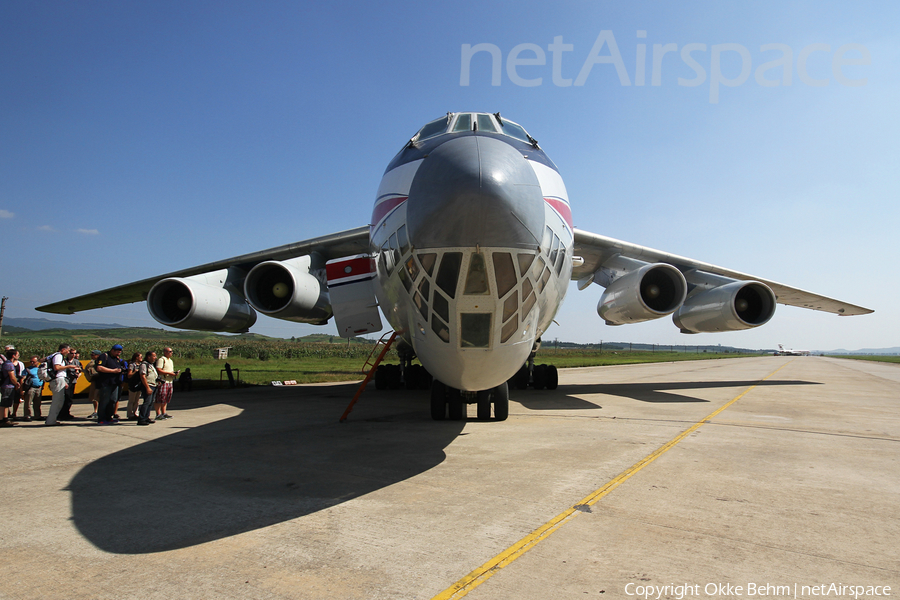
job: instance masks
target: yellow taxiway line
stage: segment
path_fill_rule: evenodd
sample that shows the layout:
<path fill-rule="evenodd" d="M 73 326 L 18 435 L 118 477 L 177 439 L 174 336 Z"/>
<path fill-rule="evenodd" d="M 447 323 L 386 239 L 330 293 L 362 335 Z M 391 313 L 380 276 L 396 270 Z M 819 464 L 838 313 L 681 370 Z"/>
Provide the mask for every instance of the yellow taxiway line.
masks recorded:
<path fill-rule="evenodd" d="M 461 598 L 518 558 L 579 514 L 580 510 L 593 505 L 639 471 L 654 461 L 689 435 L 714 418 L 738 400 L 758 386 L 753 385 L 731 400 L 687 429 L 665 444 L 633 465 L 565 511 L 556 516 L 483 564 L 437 595 L 431 600 L 453 600 Z M 790 363 L 786 363 L 759 381 L 765 381 Z"/>

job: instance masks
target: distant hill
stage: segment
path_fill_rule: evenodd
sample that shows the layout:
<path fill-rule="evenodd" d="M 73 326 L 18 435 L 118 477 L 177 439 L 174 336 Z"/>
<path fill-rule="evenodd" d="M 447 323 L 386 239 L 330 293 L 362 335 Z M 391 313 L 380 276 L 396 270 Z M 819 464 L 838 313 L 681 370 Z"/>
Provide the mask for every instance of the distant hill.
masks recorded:
<path fill-rule="evenodd" d="M 829 354 L 838 355 L 842 354 L 851 355 L 896 355 L 900 354 L 900 347 L 892 347 L 890 348 L 873 349 L 869 348 L 856 350 L 839 349 L 835 350 L 823 351 L 822 354 Z"/>
<path fill-rule="evenodd" d="M 131 339 L 188 340 L 216 340 L 224 345 L 237 340 L 263 340 L 286 341 L 281 338 L 274 338 L 260 334 L 248 333 L 235 335 L 200 331 L 171 331 L 158 328 L 138 327 L 92 328 L 87 324 L 65 324 L 83 327 L 45 328 L 33 330 L 20 326 L 7 326 L 5 319 L 2 335 L 8 337 L 52 339 L 65 342 L 82 338 L 103 338 L 124 340 Z M 320 334 L 311 334 L 297 338 L 291 338 L 291 341 L 306 343 L 324 343 L 347 344 L 347 340 L 336 335 Z M 351 344 L 373 344 L 375 341 L 364 338 L 356 337 L 351 339 Z M 34 319 L 34 321 L 53 322 L 42 319 Z"/>
<path fill-rule="evenodd" d="M 112 329 L 125 328 L 126 326 L 119 324 L 76 323 L 72 323 L 63 321 L 54 321 L 42 318 L 16 318 L 8 317 L 4 319 L 4 332 L 6 332 L 8 327 L 21 328 L 32 331 L 38 331 L 50 329 Z"/>
<path fill-rule="evenodd" d="M 170 331 L 159 328 L 127 327 L 92 329 L 59 328 L 35 330 L 27 330 L 20 327 L 8 327 L 4 324 L 3 331 L 3 336 L 69 340 L 85 337 L 119 339 L 149 339 L 172 340 L 221 340 L 225 342 L 236 339 L 249 340 L 261 340 L 278 339 L 258 334 L 223 335 L 209 332 L 195 331 Z"/>

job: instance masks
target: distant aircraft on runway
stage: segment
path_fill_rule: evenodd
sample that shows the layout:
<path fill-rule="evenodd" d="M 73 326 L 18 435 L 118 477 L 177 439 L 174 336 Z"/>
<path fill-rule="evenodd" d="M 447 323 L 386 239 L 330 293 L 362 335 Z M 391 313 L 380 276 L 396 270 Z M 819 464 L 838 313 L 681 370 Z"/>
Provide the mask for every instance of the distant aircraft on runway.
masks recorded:
<path fill-rule="evenodd" d="M 793 349 L 785 350 L 782 344 L 778 344 L 778 350 L 773 353 L 776 356 L 807 356 L 812 352 L 809 350 L 797 350 Z"/>
<path fill-rule="evenodd" d="M 561 305 L 571 278 L 582 291 L 593 282 L 605 288 L 596 310 L 609 325 L 636 323 L 670 315 L 683 333 L 731 331 L 755 328 L 770 320 L 778 303 L 845 315 L 867 314 L 871 310 L 735 271 L 574 228 L 566 187 L 555 165 L 523 127 L 495 113 L 450 113 L 423 126 L 385 168 L 369 224 L 358 228 L 195 267 L 43 306 L 36 310 L 63 314 L 146 300 L 150 314 L 162 324 L 183 329 L 241 332 L 255 324 L 257 313 L 296 322 L 324 324 L 334 315 L 340 335 L 347 337 L 382 329 L 378 307 L 399 335 L 402 366 L 389 372 L 392 379 L 431 380 L 412 360 L 416 356 L 432 377 L 431 409 L 434 419 L 460 419 L 466 402 L 478 404 L 478 418 L 505 419 L 508 413 L 508 382 L 554 388 L 557 382 L 555 366 L 533 365 L 533 353 Z M 626 219 L 628 209 L 612 207 Z"/>

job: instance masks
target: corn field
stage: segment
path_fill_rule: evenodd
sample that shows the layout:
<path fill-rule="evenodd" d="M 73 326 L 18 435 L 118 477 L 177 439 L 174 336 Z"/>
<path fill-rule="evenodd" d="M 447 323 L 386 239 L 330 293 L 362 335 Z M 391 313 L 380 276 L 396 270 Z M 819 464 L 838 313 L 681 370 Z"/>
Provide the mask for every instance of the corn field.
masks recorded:
<path fill-rule="evenodd" d="M 367 358 L 373 346 L 366 344 L 356 344 L 352 345 L 285 341 L 246 341 L 236 340 L 229 345 L 228 357 L 260 360 L 281 359 L 359 359 L 361 364 Z M 77 336 L 63 341 L 78 350 L 82 359 L 88 359 L 91 350 L 107 351 L 114 344 L 121 344 L 124 348 L 122 356 L 126 360 L 135 352 L 145 353 L 151 349 L 161 354 L 162 347 L 171 347 L 178 358 L 187 359 L 212 358 L 214 350 L 221 347 L 222 341 L 188 340 L 175 340 L 169 343 L 162 342 L 158 339 L 124 339 Z M 56 351 L 60 342 L 55 340 L 29 338 L 6 335 L 3 339 L 5 345 L 12 344 L 19 349 L 23 362 L 33 355 L 44 357 Z M 393 349 L 390 353 L 396 359 Z"/>

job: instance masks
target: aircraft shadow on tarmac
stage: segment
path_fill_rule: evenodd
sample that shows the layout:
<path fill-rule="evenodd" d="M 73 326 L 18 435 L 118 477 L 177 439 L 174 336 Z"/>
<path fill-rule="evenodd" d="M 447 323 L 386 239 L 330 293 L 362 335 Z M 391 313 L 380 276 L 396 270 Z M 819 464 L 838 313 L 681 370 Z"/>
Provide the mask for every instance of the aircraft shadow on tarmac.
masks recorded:
<path fill-rule="evenodd" d="M 426 392 L 396 394 L 378 404 L 380 418 L 366 420 L 352 415 L 347 424 L 337 422 L 356 385 L 320 389 L 309 399 L 291 389 L 282 394 L 220 395 L 197 406 L 223 402 L 244 410 L 240 415 L 151 440 L 104 457 L 84 467 L 70 482 L 74 526 L 95 546 L 110 553 L 139 554 L 182 548 L 247 532 L 319 511 L 425 472 L 445 460 L 444 448 L 461 433 L 464 422 L 431 422 Z M 178 408 L 186 409 L 197 394 L 177 395 Z"/>
<path fill-rule="evenodd" d="M 818 382 L 789 380 L 785 381 L 756 381 L 673 382 L 652 382 L 601 384 L 560 385 L 557 391 L 543 393 L 530 391 L 518 392 L 514 399 L 530 410 L 581 410 L 601 407 L 594 403 L 577 396 L 600 394 L 618 396 L 649 403 L 675 403 L 708 402 L 708 400 L 674 392 L 716 388 L 732 388 L 745 389 L 752 386 L 773 386 L 818 385 Z M 564 398 L 559 397 L 560 392 L 565 394 Z"/>

